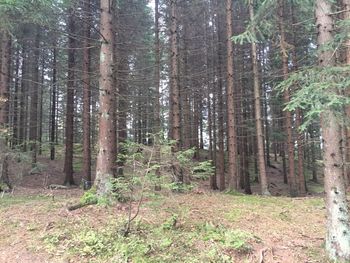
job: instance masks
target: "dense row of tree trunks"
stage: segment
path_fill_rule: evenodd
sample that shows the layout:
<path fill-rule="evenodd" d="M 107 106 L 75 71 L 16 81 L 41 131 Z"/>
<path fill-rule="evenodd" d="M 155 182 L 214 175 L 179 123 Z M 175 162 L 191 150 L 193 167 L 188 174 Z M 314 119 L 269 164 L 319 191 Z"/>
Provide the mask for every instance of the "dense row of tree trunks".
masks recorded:
<path fill-rule="evenodd" d="M 339 121 L 331 109 L 327 109 L 322 113 L 321 120 L 322 133 L 324 152 L 324 178 L 326 198 L 327 218 L 327 226 L 326 249 L 330 258 L 342 262 L 350 262 L 350 236 L 349 213 L 342 164 L 341 135 L 340 137 L 341 127 Z M 319 66 L 325 68 L 330 67 L 335 65 L 333 51 L 325 48 L 333 39 L 334 25 L 334 21 L 332 15 L 332 4 L 326 0 L 316 0 L 316 26 L 318 30 L 317 40 L 319 51 L 318 57 L 319 61 Z M 330 88 L 328 92 L 333 93 L 337 93 L 336 88 Z"/>
<path fill-rule="evenodd" d="M 96 166 L 96 175 L 95 184 L 97 188 L 97 194 L 101 196 L 108 196 L 111 191 L 111 187 L 110 180 L 115 176 L 116 145 L 115 114 L 115 86 L 113 74 L 114 60 L 114 43 L 115 39 L 113 27 L 114 16 L 113 5 L 113 1 L 109 0 L 101 0 L 100 4 L 101 12 L 100 29 L 102 37 L 101 41 L 100 60 L 100 67 L 99 88 L 100 92 L 99 101 L 100 106 L 99 115 L 98 151 Z"/>

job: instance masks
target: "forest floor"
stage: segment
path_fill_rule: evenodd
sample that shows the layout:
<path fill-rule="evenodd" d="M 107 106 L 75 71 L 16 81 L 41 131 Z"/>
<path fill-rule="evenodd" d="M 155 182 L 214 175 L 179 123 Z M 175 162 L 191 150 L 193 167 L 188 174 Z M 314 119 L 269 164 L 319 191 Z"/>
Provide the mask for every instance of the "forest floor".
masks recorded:
<path fill-rule="evenodd" d="M 58 184 L 63 182 L 62 163 L 42 159 L 41 162 L 46 163 L 46 172 L 24 176 L 18 183 L 13 193 L 0 196 L 0 263 L 51 262 L 219 262 L 279 262 L 284 263 L 327 262 L 323 249 L 325 230 L 325 210 L 321 184 L 308 184 L 312 193 L 306 197 L 298 198 L 291 198 L 284 196 L 286 188 L 279 170 L 270 168 L 269 177 L 274 186 L 272 192 L 280 196 L 264 197 L 257 195 L 248 196 L 238 193 L 221 193 L 208 190 L 207 183 L 202 183 L 187 193 L 177 194 L 169 192 L 162 192 L 145 198 L 138 216 L 131 226 L 131 232 L 127 237 L 123 236 L 122 231 L 128 216 L 128 204 L 119 203 L 112 206 L 105 207 L 97 205 L 84 207 L 74 211 L 67 211 L 68 204 L 77 203 L 84 192 L 79 188 L 55 190 L 46 189 L 48 184 Z M 136 201 L 132 205 L 132 215 L 136 212 Z M 257 191 L 258 186 L 253 184 L 253 190 Z"/>

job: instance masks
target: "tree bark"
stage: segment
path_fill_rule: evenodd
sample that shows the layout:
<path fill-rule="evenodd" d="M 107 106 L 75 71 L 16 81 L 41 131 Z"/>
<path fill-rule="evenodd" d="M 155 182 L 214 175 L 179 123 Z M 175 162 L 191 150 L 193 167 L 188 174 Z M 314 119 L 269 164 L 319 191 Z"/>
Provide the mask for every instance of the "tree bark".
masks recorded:
<path fill-rule="evenodd" d="M 73 170 L 73 151 L 74 129 L 74 106 L 75 84 L 75 75 L 74 71 L 75 65 L 75 22 L 73 10 L 72 8 L 69 9 L 68 26 L 68 30 L 69 34 L 68 41 L 68 59 L 67 94 L 66 109 L 65 144 L 65 160 L 64 167 L 65 177 L 64 184 L 68 186 L 70 185 L 74 185 Z"/>
<path fill-rule="evenodd" d="M 52 51 L 53 55 L 52 62 L 52 87 L 51 110 L 50 123 L 51 127 L 50 130 L 50 159 L 53 160 L 55 159 L 55 146 L 56 140 L 55 142 L 56 128 L 56 103 L 57 83 L 57 50 L 55 46 L 56 46 L 56 39 L 54 42 L 54 47 Z"/>
<path fill-rule="evenodd" d="M 161 78 L 160 73 L 161 69 L 161 65 L 160 58 L 161 60 L 160 47 L 160 39 L 159 32 L 160 34 L 159 21 L 159 0 L 154 0 L 155 6 L 155 48 L 155 73 L 154 71 L 155 77 L 155 88 L 154 111 L 154 133 L 155 155 L 155 161 L 158 166 L 161 162 L 161 148 L 160 141 L 161 131 L 160 108 L 160 80 Z M 156 191 L 160 191 L 162 187 L 158 183 L 154 186 Z M 160 177 L 160 170 L 158 167 L 155 172 L 155 173 L 158 178 Z"/>
<path fill-rule="evenodd" d="M 343 175 L 342 161 L 341 138 L 340 133 L 341 127 L 334 113 L 331 109 L 327 109 L 322 113 L 321 120 L 322 134 L 324 150 L 324 167 L 327 219 L 326 250 L 330 258 L 339 262 L 350 262 L 350 237 L 349 212 L 346 194 L 345 183 Z M 335 65 L 333 51 L 324 47 L 333 41 L 334 22 L 332 15 L 332 4 L 326 0 L 316 0 L 316 27 L 318 30 L 317 40 L 319 52 L 318 58 L 320 67 L 328 68 Z M 329 93 L 337 93 L 336 88 L 330 88 Z"/>
<path fill-rule="evenodd" d="M 39 53 L 40 41 L 39 28 L 36 28 L 34 44 L 34 54 L 32 64 L 32 79 L 33 79 L 31 92 L 30 95 L 31 99 L 30 100 L 30 118 L 29 125 L 30 123 L 29 136 L 29 145 L 31 153 L 32 160 L 32 167 L 35 168 L 37 161 L 37 151 L 38 129 L 38 107 L 39 85 Z"/>
<path fill-rule="evenodd" d="M 255 117 L 256 124 L 257 144 L 257 154 L 259 170 L 260 177 L 261 195 L 270 195 L 268 188 L 268 180 L 267 180 L 264 150 L 264 136 L 262 124 L 261 101 L 260 96 L 261 98 L 261 92 L 260 87 L 261 87 L 259 79 L 259 73 L 257 57 L 257 50 L 256 43 L 252 41 L 251 45 L 253 70 L 254 88 Z M 250 20 L 253 21 L 254 17 L 254 4 L 253 0 L 250 0 L 249 4 L 249 8 Z M 253 34 L 255 34 L 255 29 L 253 26 Z"/>
<path fill-rule="evenodd" d="M 306 194 L 306 183 L 304 173 L 304 151 L 303 147 L 304 141 L 304 132 L 299 130 L 301 126 L 303 117 L 302 111 L 299 107 L 297 110 L 296 108 L 295 124 L 295 128 L 297 131 L 297 144 L 298 166 L 298 185 L 299 195 L 303 195 L 302 196 Z M 297 54 L 297 31 L 298 33 L 296 26 L 293 26 L 293 45 L 292 58 L 293 70 L 296 72 L 298 69 Z M 296 18 L 294 10 L 295 6 L 296 5 L 293 1 L 291 5 L 292 21 L 293 25 L 297 24 Z"/>
<path fill-rule="evenodd" d="M 179 96 L 178 72 L 178 48 L 177 25 L 177 0 L 171 0 L 171 95 L 172 113 L 171 111 L 172 119 L 172 127 L 171 138 L 175 141 L 175 145 L 173 147 L 173 151 L 176 152 L 179 150 L 180 136 L 180 119 Z"/>
<path fill-rule="evenodd" d="M 234 82 L 233 55 L 233 43 L 231 39 L 233 35 L 232 23 L 233 19 L 233 11 L 232 0 L 226 0 L 226 21 L 227 53 L 227 130 L 228 134 L 227 138 L 228 142 L 228 162 L 229 182 L 229 186 L 231 190 L 237 190 L 238 186 L 237 183 L 238 179 L 237 174 L 237 166 L 236 168 L 237 160 L 236 133 L 235 116 L 234 90 Z"/>
<path fill-rule="evenodd" d="M 345 159 L 347 164 L 345 167 L 345 174 L 348 184 L 350 184 L 350 123 L 349 125 L 350 119 L 350 105 L 349 105 L 347 106 L 346 107 L 346 115 L 348 123 L 347 128 L 345 128 L 345 138 L 346 136 L 345 145 L 346 146 L 345 153 Z M 350 21 L 350 0 L 342 0 L 343 7 L 342 5 L 343 10 L 345 10 L 343 19 L 349 21 Z M 346 48 L 345 49 L 346 55 L 345 53 L 346 59 L 346 65 L 350 66 L 350 40 L 349 37 L 345 44 Z M 350 87 L 348 87 L 348 88 L 345 92 L 345 93 L 349 98 L 350 96 Z"/>
<path fill-rule="evenodd" d="M 15 76 L 14 89 L 13 109 L 13 132 L 12 147 L 15 148 L 18 144 L 18 139 L 19 135 L 18 133 L 19 127 L 18 123 L 19 117 L 19 100 L 20 96 L 19 87 L 19 81 L 20 77 L 19 73 L 20 65 L 20 51 L 18 48 L 16 54 L 15 73 L 14 71 Z"/>
<path fill-rule="evenodd" d="M 96 175 L 95 184 L 97 188 L 97 194 L 100 196 L 108 196 L 112 191 L 110 181 L 115 175 L 116 142 L 115 123 L 115 95 L 113 71 L 114 61 L 114 41 L 113 18 L 113 0 L 101 0 L 100 4 L 101 12 L 100 30 L 102 35 L 102 40 L 100 54 L 100 76 L 99 81 L 100 95 L 99 99 L 100 109 L 99 113 L 100 117 L 99 123 L 98 144 L 98 151 L 96 169 Z"/>
<path fill-rule="evenodd" d="M 287 140 L 285 145 L 288 150 L 288 180 L 290 195 L 293 197 L 297 196 L 298 193 L 297 188 L 295 172 L 294 155 L 294 144 L 292 126 L 292 115 L 289 110 L 284 111 L 285 124 L 285 128 L 287 132 Z M 285 81 L 288 77 L 289 68 L 288 70 L 288 53 L 286 44 L 286 37 L 284 23 L 285 12 L 284 11 L 284 0 L 279 0 L 279 21 L 280 36 L 281 38 L 280 43 L 282 62 L 283 74 L 283 78 Z M 283 99 L 286 104 L 290 102 L 290 97 L 289 90 L 286 89 L 283 94 Z"/>
<path fill-rule="evenodd" d="M 10 83 L 10 79 L 11 53 L 11 39 L 10 35 L 7 31 L 3 31 L 1 45 L 1 57 L 0 92 L 0 128 L 1 136 L 0 140 L 2 140 L 6 143 L 6 135 L 8 131 L 9 115 L 9 101 Z"/>
<path fill-rule="evenodd" d="M 83 46 L 83 76 L 82 75 L 83 81 L 83 174 L 86 181 L 86 188 L 90 188 L 92 179 L 91 178 L 91 122 L 91 98 L 90 75 L 90 43 L 91 11 L 91 4 L 90 0 L 85 0 L 83 8 L 85 15 L 84 35 Z"/>

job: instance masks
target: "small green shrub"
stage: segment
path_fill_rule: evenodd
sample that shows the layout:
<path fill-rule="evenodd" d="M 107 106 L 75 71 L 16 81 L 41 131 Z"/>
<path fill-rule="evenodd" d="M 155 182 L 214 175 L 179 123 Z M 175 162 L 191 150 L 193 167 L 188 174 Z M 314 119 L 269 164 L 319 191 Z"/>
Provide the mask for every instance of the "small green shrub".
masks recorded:
<path fill-rule="evenodd" d="M 162 229 L 165 230 L 170 230 L 175 228 L 178 220 L 178 214 L 172 214 L 171 217 L 168 218 L 162 225 Z"/>
<path fill-rule="evenodd" d="M 97 188 L 93 187 L 91 189 L 85 192 L 84 193 L 82 197 L 80 198 L 80 202 L 83 204 L 91 204 L 96 203 L 98 202 L 98 198 L 96 194 L 96 189 Z"/>
<path fill-rule="evenodd" d="M 253 238 L 252 234 L 239 230 L 235 230 L 227 229 L 221 225 L 217 226 L 207 223 L 199 229 L 203 234 L 203 238 L 205 242 L 210 240 L 216 242 L 221 243 L 223 247 L 232 249 L 236 251 L 245 253 L 250 252 L 252 248 L 250 244 L 249 245 L 249 240 Z"/>

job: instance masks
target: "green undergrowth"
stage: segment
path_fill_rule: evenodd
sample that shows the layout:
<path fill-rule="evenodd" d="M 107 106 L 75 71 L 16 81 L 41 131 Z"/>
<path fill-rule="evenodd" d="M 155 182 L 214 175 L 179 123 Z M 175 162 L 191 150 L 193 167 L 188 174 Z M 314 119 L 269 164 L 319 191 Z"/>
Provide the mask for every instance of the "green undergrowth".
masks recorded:
<path fill-rule="evenodd" d="M 323 237 L 323 222 L 314 220 L 314 217 L 320 217 L 324 208 L 323 199 L 319 197 L 303 198 L 248 196 L 237 193 L 172 194 L 169 192 L 146 194 L 139 216 L 132 222 L 130 232 L 126 237 L 124 232 L 128 213 L 128 202 L 102 206 L 89 206 L 77 211 L 70 212 L 66 211 L 66 205 L 78 199 L 60 196 L 54 202 L 50 196 L 15 196 L 5 195 L 0 200 L 0 214 L 0 224 L 6 226 L 2 231 L 8 231 L 12 233 L 2 244 L 10 244 L 18 238 L 17 233 L 26 232 L 26 246 L 34 253 L 47 253 L 54 263 L 56 259 L 67 262 L 166 262 L 249 262 L 254 254 L 271 241 L 265 233 L 274 228 L 274 235 L 282 236 L 292 227 L 298 232 L 299 228 L 314 239 Z M 304 254 L 320 263 L 322 248 L 320 244 L 310 243 Z M 96 201 L 95 189 L 84 193 L 79 202 L 84 203 L 92 203 Z M 12 209 L 18 209 L 19 214 L 9 219 Z M 311 220 L 313 228 L 303 226 L 305 220 Z M 300 236 L 296 233 L 292 238 L 299 240 Z M 28 212 L 29 217 L 21 214 Z M 138 202 L 133 201 L 133 206 Z"/>
<path fill-rule="evenodd" d="M 135 223 L 131 232 L 126 238 L 123 234 L 123 220 L 117 220 L 113 219 L 109 220 L 108 224 L 96 227 L 92 227 L 85 221 L 81 222 L 79 226 L 75 224 L 71 225 L 63 223 L 53 231 L 50 231 L 41 237 L 43 243 L 46 250 L 57 255 L 57 251 L 62 251 L 62 257 L 75 260 L 79 257 L 81 262 L 200 262 L 232 262 L 236 256 L 244 257 L 250 253 L 252 248 L 251 243 L 258 239 L 251 234 L 237 229 L 232 230 L 227 228 L 223 225 L 215 225 L 207 223 L 202 223 L 190 226 L 185 226 L 181 224 L 182 217 L 176 214 L 172 214 L 161 224 L 153 224 L 139 220 Z"/>

